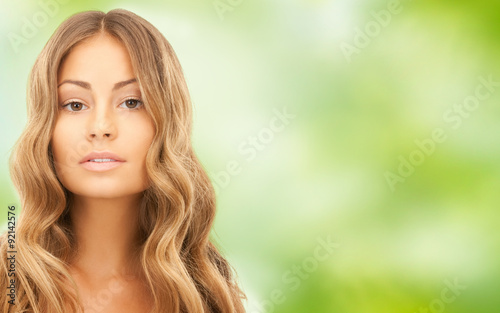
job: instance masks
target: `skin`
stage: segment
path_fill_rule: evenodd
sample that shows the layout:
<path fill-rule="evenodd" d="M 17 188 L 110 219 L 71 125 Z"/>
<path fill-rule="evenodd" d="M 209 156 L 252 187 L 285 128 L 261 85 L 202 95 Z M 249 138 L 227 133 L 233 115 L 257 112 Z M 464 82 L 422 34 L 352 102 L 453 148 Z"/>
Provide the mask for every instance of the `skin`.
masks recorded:
<path fill-rule="evenodd" d="M 142 312 L 148 312 L 152 301 L 145 285 L 143 274 L 139 269 L 137 255 L 134 250 L 137 246 L 138 213 L 143 191 L 148 187 L 145 163 L 146 155 L 155 134 L 153 122 L 142 103 L 128 98 L 141 99 L 141 93 L 137 82 L 129 82 L 135 77 L 129 55 L 123 44 L 108 34 L 102 33 L 80 43 L 72 49 L 61 65 L 58 74 L 58 115 L 51 142 L 57 176 L 63 186 L 73 194 L 74 204 L 70 211 L 79 253 L 70 265 L 70 273 L 76 282 L 87 312 Z M 82 158 L 92 151 L 111 151 L 126 161 L 119 166 L 104 172 L 89 171 L 79 164 Z M 84 81 L 87 86 L 69 81 Z M 117 88 L 115 84 L 128 80 Z"/>

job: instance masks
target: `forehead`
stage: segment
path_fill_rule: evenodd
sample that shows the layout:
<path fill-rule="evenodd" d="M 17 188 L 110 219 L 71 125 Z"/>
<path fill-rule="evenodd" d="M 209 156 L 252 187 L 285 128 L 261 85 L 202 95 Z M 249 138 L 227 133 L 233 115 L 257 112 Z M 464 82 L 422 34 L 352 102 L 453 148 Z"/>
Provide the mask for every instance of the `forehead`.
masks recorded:
<path fill-rule="evenodd" d="M 129 54 L 124 45 L 116 38 L 106 33 L 102 33 L 94 36 L 83 41 L 74 46 L 61 64 L 58 73 L 58 83 L 65 79 L 77 79 L 97 83 L 101 83 L 107 80 L 113 80 L 114 82 L 134 77 L 133 70 Z"/>

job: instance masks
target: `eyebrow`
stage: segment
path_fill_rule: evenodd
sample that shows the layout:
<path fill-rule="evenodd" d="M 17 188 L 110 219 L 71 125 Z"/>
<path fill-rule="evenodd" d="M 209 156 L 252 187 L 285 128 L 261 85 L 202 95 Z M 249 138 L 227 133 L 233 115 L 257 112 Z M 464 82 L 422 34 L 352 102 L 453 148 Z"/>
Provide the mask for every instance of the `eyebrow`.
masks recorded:
<path fill-rule="evenodd" d="M 76 85 L 86 89 L 91 90 L 91 84 L 87 82 L 83 81 L 73 80 L 64 80 L 64 81 L 60 83 L 57 87 L 59 88 L 62 84 L 68 83 Z M 132 83 L 137 82 L 137 78 L 133 78 L 128 80 L 118 82 L 113 86 L 112 91 L 114 91 Z"/>

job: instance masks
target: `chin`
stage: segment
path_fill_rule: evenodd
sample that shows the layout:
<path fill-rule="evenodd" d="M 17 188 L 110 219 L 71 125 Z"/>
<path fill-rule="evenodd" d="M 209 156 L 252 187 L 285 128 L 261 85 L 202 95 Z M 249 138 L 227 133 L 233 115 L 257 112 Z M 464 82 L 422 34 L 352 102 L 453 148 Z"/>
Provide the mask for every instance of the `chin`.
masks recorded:
<path fill-rule="evenodd" d="M 81 188 L 81 186 L 74 188 L 67 188 L 70 192 L 77 196 L 87 198 L 92 198 L 109 199 L 126 197 L 141 193 L 145 189 L 132 189 L 124 190 L 123 183 L 114 185 L 108 184 L 104 186 L 97 184 L 88 188 Z"/>
<path fill-rule="evenodd" d="M 84 190 L 86 191 L 78 190 L 73 190 L 75 191 L 69 190 L 75 195 L 84 198 L 91 198 L 106 199 L 110 199 L 123 197 L 128 195 L 121 192 L 119 193 L 115 190 L 110 190 L 101 189 L 97 190 Z"/>

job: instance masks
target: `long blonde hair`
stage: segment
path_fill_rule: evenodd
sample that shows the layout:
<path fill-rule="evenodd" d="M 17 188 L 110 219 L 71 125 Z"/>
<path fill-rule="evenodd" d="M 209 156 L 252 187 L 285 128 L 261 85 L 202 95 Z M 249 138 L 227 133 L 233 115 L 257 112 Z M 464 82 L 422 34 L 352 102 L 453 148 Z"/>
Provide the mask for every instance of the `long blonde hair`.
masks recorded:
<path fill-rule="evenodd" d="M 181 67 L 171 45 L 157 29 L 144 19 L 129 11 L 118 9 L 107 12 L 89 11 L 75 14 L 62 23 L 49 40 L 38 57 L 31 71 L 27 98 L 28 116 L 27 125 L 16 143 L 10 158 L 11 177 L 21 199 L 22 214 L 16 229 L 16 306 L 9 305 L 5 289 L 9 285 L 6 234 L 2 235 L 1 251 L 0 304 L 1 312 L 67 313 L 68 308 L 73 312 L 84 312 L 76 286 L 69 273 L 68 263 L 74 252 L 75 240 L 68 212 L 72 205 L 72 195 L 59 181 L 56 175 L 50 142 L 57 115 L 57 72 L 62 61 L 76 44 L 101 32 L 107 33 L 119 39 L 128 50 L 146 109 L 152 118 L 156 132 L 146 159 L 146 164 L 150 187 L 145 190 L 140 209 L 140 232 L 142 243 L 139 253 L 142 267 L 150 292 L 154 298 L 154 312 L 187 312 L 191 313 L 244 312 L 242 301 L 245 297 L 235 280 L 234 271 L 209 238 L 215 214 L 215 194 L 211 183 L 193 151 L 190 138 L 192 115 L 190 98 Z M 67 281 L 73 282 L 69 289 Z"/>

